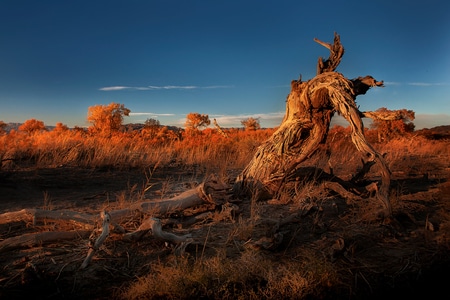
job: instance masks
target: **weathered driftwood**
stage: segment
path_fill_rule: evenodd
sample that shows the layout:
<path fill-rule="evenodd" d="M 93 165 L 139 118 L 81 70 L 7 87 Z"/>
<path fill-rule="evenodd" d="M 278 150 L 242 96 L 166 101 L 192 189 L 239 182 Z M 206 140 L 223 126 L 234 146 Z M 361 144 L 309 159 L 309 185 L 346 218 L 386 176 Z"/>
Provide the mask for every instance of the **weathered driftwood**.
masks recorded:
<path fill-rule="evenodd" d="M 314 40 L 330 50 L 330 57 L 325 61 L 320 58 L 317 68 L 317 76 L 305 82 L 300 79 L 292 81 L 291 90 L 286 102 L 286 111 L 283 121 L 275 133 L 258 148 L 251 161 L 237 178 L 233 188 L 236 195 L 249 194 L 257 194 L 259 198 L 272 197 L 277 197 L 281 187 L 290 177 L 294 175 L 299 165 L 312 156 L 321 144 L 325 142 L 328 132 L 331 119 L 336 112 L 343 116 L 350 124 L 352 141 L 366 161 L 378 164 L 381 174 L 381 183 L 376 196 L 383 202 L 386 214 L 391 214 L 391 207 L 389 199 L 390 172 L 383 158 L 367 141 L 364 134 L 364 126 L 360 116 L 376 116 L 368 111 L 364 114 L 359 111 L 355 101 L 356 97 L 365 93 L 372 87 L 380 87 L 384 84 L 370 76 L 348 79 L 341 74 L 335 71 L 344 53 L 344 49 L 340 42 L 339 35 L 335 34 L 334 43 L 330 44 Z"/>
<path fill-rule="evenodd" d="M 186 191 L 172 198 L 160 200 L 149 201 L 132 204 L 129 208 L 101 213 L 102 224 L 102 233 L 94 243 L 91 242 L 86 258 L 82 264 L 82 268 L 86 267 L 90 262 L 95 252 L 102 244 L 110 232 L 110 225 L 116 232 L 124 234 L 125 231 L 120 224 L 123 221 L 129 220 L 130 216 L 149 214 L 153 216 L 158 215 L 165 215 L 171 212 L 205 204 L 214 206 L 226 203 L 230 191 L 229 186 L 211 177 L 195 188 Z M 0 252 L 26 247 L 30 247 L 58 241 L 85 238 L 91 233 L 98 221 L 98 215 L 80 213 L 75 211 L 63 210 L 24 209 L 19 211 L 0 214 L 0 224 L 8 224 L 18 222 L 26 222 L 34 225 L 43 220 L 74 224 L 81 228 L 80 230 L 66 231 L 52 231 L 26 234 L 6 239 L 0 242 Z M 165 240 L 176 245 L 175 251 L 180 254 L 192 240 L 189 235 L 179 236 L 163 231 L 159 219 L 150 218 L 143 223 L 136 232 L 124 235 L 124 238 L 133 240 L 151 230 L 153 235 L 157 238 Z M 199 216 L 194 216 L 189 220 L 189 224 L 211 217 L 211 213 L 204 213 Z"/>
<path fill-rule="evenodd" d="M 34 224 L 40 220 L 48 219 L 49 220 L 55 220 L 68 221 L 80 224 L 94 226 L 97 217 L 93 215 L 81 213 L 80 212 L 65 210 L 60 210 L 56 211 L 40 209 L 23 209 L 19 211 L 7 212 L 0 215 L 0 224 L 6 224 L 14 222 L 22 221 L 26 221 L 31 222 Z"/>
<path fill-rule="evenodd" d="M 126 209 L 111 211 L 110 213 L 112 220 L 120 223 L 122 219 L 129 217 L 132 214 L 137 211 L 141 213 L 151 213 L 155 215 L 161 214 L 166 214 L 172 211 L 181 210 L 191 207 L 208 203 L 213 203 L 219 205 L 225 202 L 229 188 L 226 184 L 221 183 L 213 179 L 209 179 L 199 185 L 195 188 L 186 191 L 169 199 L 147 201 L 133 204 Z M 214 193 L 214 197 L 210 196 Z"/>
<path fill-rule="evenodd" d="M 111 224 L 117 224 L 137 212 L 144 214 L 146 213 L 165 214 L 172 210 L 182 210 L 193 206 L 200 205 L 213 199 L 207 192 L 211 192 L 215 183 L 208 184 L 204 182 L 195 188 L 186 191 L 172 198 L 159 200 L 154 200 L 135 203 L 125 209 L 110 211 Z M 55 210 L 33 209 L 22 209 L 22 210 L 0 214 L 0 225 L 9 223 L 22 221 L 35 223 L 42 220 L 51 220 L 73 222 L 84 226 L 87 228 L 93 228 L 97 221 L 98 217 L 97 215 L 83 213 L 67 210 Z M 218 188 L 218 192 L 222 191 Z"/>
<path fill-rule="evenodd" d="M 109 225 L 110 227 L 110 220 L 111 218 L 107 211 L 102 211 L 100 215 L 100 216 L 102 220 L 102 229 L 101 233 L 94 243 L 93 244 L 91 240 L 89 243 L 89 249 L 87 255 L 85 259 L 80 267 L 80 269 L 82 269 L 86 268 L 91 261 L 95 252 L 99 249 L 108 236 L 110 232 Z"/>
<path fill-rule="evenodd" d="M 74 230 L 72 231 L 50 231 L 34 233 L 25 234 L 18 236 L 8 238 L 0 242 L 0 253 L 22 248 L 39 246 L 60 241 L 71 240 L 81 238 L 85 238 L 89 236 L 91 232 L 90 230 Z"/>
<path fill-rule="evenodd" d="M 187 245 L 193 242 L 192 236 L 191 234 L 183 235 L 178 235 L 171 233 L 163 231 L 160 219 L 152 217 L 145 220 L 136 231 L 125 234 L 124 237 L 126 239 L 135 241 L 141 239 L 147 232 L 151 231 L 153 236 L 158 239 L 171 243 L 175 245 L 175 252 L 179 254 L 183 253 Z"/>

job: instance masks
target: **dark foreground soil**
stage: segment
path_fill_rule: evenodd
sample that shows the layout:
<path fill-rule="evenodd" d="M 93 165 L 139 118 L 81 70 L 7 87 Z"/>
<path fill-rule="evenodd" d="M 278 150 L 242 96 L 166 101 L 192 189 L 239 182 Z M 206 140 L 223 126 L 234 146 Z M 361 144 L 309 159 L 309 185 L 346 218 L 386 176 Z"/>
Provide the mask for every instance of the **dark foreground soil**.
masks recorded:
<path fill-rule="evenodd" d="M 276 230 L 284 234 L 282 243 L 273 248 L 253 249 L 260 255 L 278 261 L 281 265 L 302 257 L 306 250 L 333 266 L 340 277 L 340 284 L 323 288 L 322 293 L 312 294 L 309 299 L 375 299 L 397 297 L 404 299 L 441 299 L 448 294 L 450 263 L 450 189 L 448 165 L 438 171 L 431 165 L 428 175 L 393 174 L 391 197 L 394 212 L 392 218 L 380 218 L 377 214 L 377 200 L 369 198 L 354 202 L 343 199 L 337 195 L 327 194 L 322 198 L 305 196 L 302 201 L 262 202 L 253 207 L 248 199 L 237 199 L 233 204 L 239 207 L 239 213 L 187 227 L 166 225 L 165 230 L 179 234 L 191 233 L 196 241 L 186 248 L 186 255 L 192 257 L 216 255 L 217 247 L 225 249 L 229 259 L 239 256 L 246 241 L 229 241 L 230 231 L 235 230 L 239 220 L 253 218 L 256 210 L 261 223 L 253 229 L 252 240 L 258 241 L 272 230 L 270 220 L 288 218 L 295 211 L 299 216 Z M 164 261 L 174 255 L 171 249 L 150 235 L 135 243 L 123 241 L 120 234 L 112 233 L 86 270 L 79 270 L 88 250 L 88 239 L 82 238 L 0 252 L 0 299 L 20 299 L 27 296 L 36 299 L 115 299 L 131 283 L 151 272 L 151 264 L 156 261 Z M 115 209 L 122 208 L 144 195 L 146 199 L 166 198 L 196 185 L 204 178 L 199 170 L 176 167 L 160 168 L 150 175 L 146 170 L 119 170 L 111 168 L 89 170 L 69 167 L 42 169 L 26 169 L 0 173 L 0 213 L 15 211 L 25 208 L 65 209 L 96 214 L 103 209 Z M 31 232 L 67 229 L 68 225 L 54 223 L 30 224 L 23 221 L 0 226 L 0 242 L 12 237 Z M 136 229 L 141 219 L 132 219 L 123 226 L 128 230 Z M 183 218 L 184 212 L 178 212 L 170 218 Z"/>

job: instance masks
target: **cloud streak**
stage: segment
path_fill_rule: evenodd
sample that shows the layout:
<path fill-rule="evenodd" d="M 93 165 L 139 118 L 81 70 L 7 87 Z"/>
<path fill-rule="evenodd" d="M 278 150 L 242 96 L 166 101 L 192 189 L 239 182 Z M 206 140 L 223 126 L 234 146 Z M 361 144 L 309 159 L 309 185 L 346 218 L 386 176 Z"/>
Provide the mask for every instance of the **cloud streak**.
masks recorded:
<path fill-rule="evenodd" d="M 216 120 L 220 126 L 225 128 L 236 127 L 242 127 L 241 121 L 247 119 L 251 117 L 259 120 L 262 127 L 274 127 L 279 126 L 284 116 L 285 112 L 277 112 L 273 113 L 246 114 L 230 115 L 208 114 L 210 120 L 216 119 Z M 186 121 L 185 117 L 172 121 L 171 125 L 183 127 Z M 213 127 L 212 123 L 209 127 Z"/>
<path fill-rule="evenodd" d="M 108 87 L 104 87 L 99 89 L 99 90 L 104 91 L 115 91 L 120 90 L 127 89 L 130 87 L 122 86 L 112 86 Z"/>
<path fill-rule="evenodd" d="M 281 122 L 285 114 L 284 112 L 277 112 L 273 113 L 269 113 L 251 114 L 227 115 L 210 115 L 210 119 L 216 119 L 219 124 L 224 127 L 230 127 L 235 126 L 239 127 L 243 125 L 241 125 L 241 121 L 246 119 L 251 118 L 259 119 L 260 123 L 263 127 L 273 127 L 278 126 Z"/>
<path fill-rule="evenodd" d="M 196 86 L 192 85 L 184 86 L 171 85 L 161 86 L 155 86 L 149 85 L 151 86 L 141 86 L 143 87 L 135 86 L 111 86 L 99 88 L 100 91 L 109 91 L 130 90 L 139 90 L 143 91 L 154 90 L 183 90 L 204 89 L 215 89 L 228 88 L 232 88 L 233 86 L 222 85 L 202 86 Z"/>
<path fill-rule="evenodd" d="M 438 86 L 447 86 L 450 84 L 446 83 L 436 83 L 418 82 L 409 82 L 405 83 L 397 82 L 384 82 L 385 85 L 398 86 L 402 85 L 415 86 L 427 87 Z"/>
<path fill-rule="evenodd" d="M 389 85 L 393 86 L 393 85 L 397 86 L 402 84 L 399 82 L 386 82 L 385 80 L 384 85 L 388 86 Z"/>
<path fill-rule="evenodd" d="M 408 83 L 408 85 L 415 86 L 422 86 L 426 87 L 431 86 L 444 86 L 449 84 L 443 83 L 433 83 L 417 82 L 410 82 L 412 83 Z"/>
<path fill-rule="evenodd" d="M 132 112 L 128 114 L 131 116 L 173 116 L 176 114 L 166 113 L 160 113 L 144 112 Z"/>

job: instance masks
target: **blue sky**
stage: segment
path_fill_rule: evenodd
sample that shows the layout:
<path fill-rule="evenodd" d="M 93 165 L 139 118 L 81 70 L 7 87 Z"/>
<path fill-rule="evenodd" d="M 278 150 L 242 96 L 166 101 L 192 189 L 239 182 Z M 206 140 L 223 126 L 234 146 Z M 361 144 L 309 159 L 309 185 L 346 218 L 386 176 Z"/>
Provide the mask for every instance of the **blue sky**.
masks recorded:
<path fill-rule="evenodd" d="M 313 38 L 332 43 L 334 31 L 339 33 L 346 52 L 337 70 L 349 78 L 370 75 L 385 82 L 385 87 L 371 89 L 366 95 L 356 98 L 361 110 L 375 110 L 381 107 L 392 109 L 411 109 L 416 111 L 416 128 L 450 125 L 450 0 L 411 1 L 395 0 L 363 1 L 233 1 L 196 0 L 100 1 L 45 1 L 0 0 L 0 120 L 7 122 L 21 122 L 34 118 L 51 125 L 61 122 L 70 126 L 87 126 L 86 117 L 89 106 L 114 102 L 123 104 L 133 112 L 124 123 L 144 122 L 148 118 L 158 119 L 163 125 L 182 125 L 188 112 L 206 113 L 225 127 L 241 127 L 240 121 L 249 117 L 259 117 L 262 127 L 279 126 L 285 111 L 285 101 L 289 91 L 290 81 L 302 75 L 303 81 L 314 77 L 318 56 L 328 57 L 328 50 L 314 42 Z"/>

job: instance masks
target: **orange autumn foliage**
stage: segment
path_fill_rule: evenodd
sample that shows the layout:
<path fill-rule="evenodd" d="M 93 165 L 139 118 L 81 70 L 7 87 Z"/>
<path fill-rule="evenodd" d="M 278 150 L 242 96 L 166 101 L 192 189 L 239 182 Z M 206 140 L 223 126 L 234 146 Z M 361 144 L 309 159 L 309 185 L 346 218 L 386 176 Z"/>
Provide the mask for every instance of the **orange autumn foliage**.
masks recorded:
<path fill-rule="evenodd" d="M 31 119 L 26 121 L 18 128 L 20 131 L 26 132 L 30 134 L 37 132 L 46 130 L 45 126 L 43 121 L 40 121 L 35 119 Z"/>
<path fill-rule="evenodd" d="M 131 111 L 122 104 L 115 103 L 111 103 L 108 105 L 100 105 L 90 106 L 88 109 L 88 115 L 87 120 L 93 125 L 88 129 L 94 134 L 99 134 L 108 135 L 120 129 L 122 125 L 123 119 L 124 116 L 128 116 Z"/>

